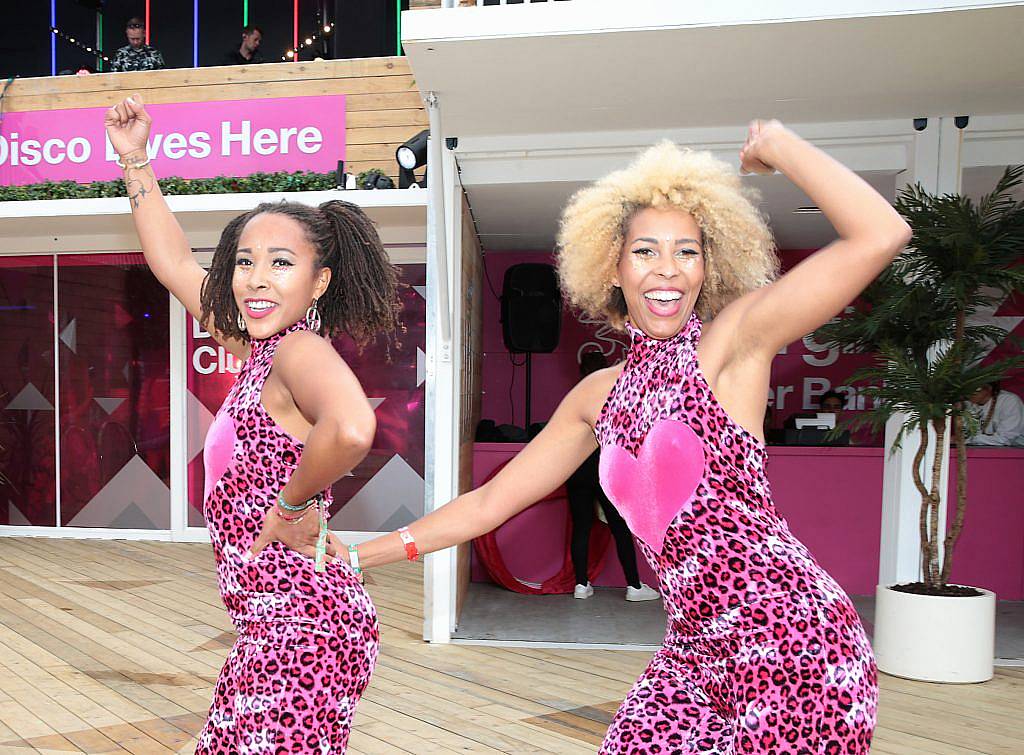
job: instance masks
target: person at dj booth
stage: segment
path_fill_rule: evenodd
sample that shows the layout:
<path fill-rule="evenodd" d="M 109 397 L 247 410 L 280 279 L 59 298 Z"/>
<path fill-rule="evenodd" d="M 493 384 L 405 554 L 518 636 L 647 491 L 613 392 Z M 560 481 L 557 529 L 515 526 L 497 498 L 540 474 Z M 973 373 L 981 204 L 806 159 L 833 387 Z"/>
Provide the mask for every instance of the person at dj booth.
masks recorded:
<path fill-rule="evenodd" d="M 166 67 L 162 53 L 145 42 L 146 34 L 146 28 L 145 23 L 141 18 L 133 17 L 126 24 L 126 36 L 128 44 L 118 49 L 113 57 L 110 70 L 114 72 L 141 71 L 162 69 Z"/>
<path fill-rule="evenodd" d="M 966 441 L 972 445 L 999 446 L 1024 446 L 1024 403 L 1020 397 L 1013 393 L 1002 389 L 1000 382 L 995 381 L 977 390 L 970 398 L 968 409 L 974 417 L 977 423 L 976 431 Z"/>

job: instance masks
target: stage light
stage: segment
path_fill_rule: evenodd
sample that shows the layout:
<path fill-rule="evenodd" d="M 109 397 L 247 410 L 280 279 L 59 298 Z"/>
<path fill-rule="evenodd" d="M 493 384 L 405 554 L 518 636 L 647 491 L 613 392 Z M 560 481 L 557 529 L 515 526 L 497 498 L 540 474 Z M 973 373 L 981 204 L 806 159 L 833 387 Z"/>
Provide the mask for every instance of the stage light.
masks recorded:
<path fill-rule="evenodd" d="M 416 182 L 415 170 L 427 163 L 427 149 L 429 130 L 423 130 L 400 146 L 396 151 L 396 160 L 399 166 L 399 188 L 408 188 Z M 421 186 L 426 186 L 427 177 L 425 172 Z"/>
<path fill-rule="evenodd" d="M 324 33 L 330 33 L 332 28 L 330 24 L 325 24 L 324 29 Z"/>
<path fill-rule="evenodd" d="M 295 54 L 295 51 L 291 50 L 287 50 L 286 54 L 288 58 L 293 58 Z"/>

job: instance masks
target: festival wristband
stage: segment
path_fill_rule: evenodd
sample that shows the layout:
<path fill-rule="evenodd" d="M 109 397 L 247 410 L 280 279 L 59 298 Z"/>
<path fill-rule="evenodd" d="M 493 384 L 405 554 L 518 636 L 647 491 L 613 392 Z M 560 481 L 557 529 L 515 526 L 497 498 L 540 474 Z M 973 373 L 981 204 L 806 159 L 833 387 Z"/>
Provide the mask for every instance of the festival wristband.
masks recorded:
<path fill-rule="evenodd" d="M 349 545 L 348 548 L 349 558 L 350 564 L 354 572 L 359 576 L 362 572 L 359 560 L 358 549 L 356 545 Z"/>
<path fill-rule="evenodd" d="M 408 561 L 416 561 L 420 555 L 414 539 L 408 527 L 402 527 L 397 531 L 404 545 Z"/>
<path fill-rule="evenodd" d="M 317 505 L 318 513 L 320 521 L 319 533 L 316 545 L 315 572 L 323 572 L 327 569 L 325 568 L 327 537 L 328 531 L 327 526 L 326 503 Z"/>
<path fill-rule="evenodd" d="M 284 500 L 283 495 L 279 493 L 277 500 L 278 506 L 288 512 L 304 512 L 317 502 L 316 498 L 308 500 L 298 505 L 293 505 L 288 503 Z"/>

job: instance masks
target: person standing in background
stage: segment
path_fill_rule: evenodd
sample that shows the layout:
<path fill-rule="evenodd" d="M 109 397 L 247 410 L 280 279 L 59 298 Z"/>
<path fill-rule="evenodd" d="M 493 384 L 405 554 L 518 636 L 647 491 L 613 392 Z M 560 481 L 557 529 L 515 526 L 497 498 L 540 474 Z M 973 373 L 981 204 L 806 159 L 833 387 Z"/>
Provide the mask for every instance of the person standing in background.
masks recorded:
<path fill-rule="evenodd" d="M 163 69 L 166 67 L 161 51 L 145 43 L 146 33 L 145 21 L 137 17 L 133 17 L 127 22 L 126 29 L 127 45 L 118 49 L 111 63 L 111 72 L 139 71 Z"/>
<path fill-rule="evenodd" d="M 257 26 L 249 24 L 242 29 L 240 47 L 226 52 L 219 65 L 244 65 L 265 63 L 264 57 L 258 52 L 262 39 L 262 30 Z"/>
<path fill-rule="evenodd" d="M 627 582 L 626 600 L 632 602 L 654 600 L 660 598 L 660 592 L 640 582 L 633 538 L 628 526 L 602 490 L 599 479 L 600 450 L 595 450 L 569 478 L 565 483 L 572 521 L 571 555 L 576 577 L 574 598 L 583 599 L 591 597 L 594 591 L 587 574 L 590 535 L 595 515 L 595 502 L 600 506 L 616 544 L 617 554 Z M 581 379 L 608 366 L 607 361 L 602 352 L 591 350 L 581 355 L 579 368 Z"/>

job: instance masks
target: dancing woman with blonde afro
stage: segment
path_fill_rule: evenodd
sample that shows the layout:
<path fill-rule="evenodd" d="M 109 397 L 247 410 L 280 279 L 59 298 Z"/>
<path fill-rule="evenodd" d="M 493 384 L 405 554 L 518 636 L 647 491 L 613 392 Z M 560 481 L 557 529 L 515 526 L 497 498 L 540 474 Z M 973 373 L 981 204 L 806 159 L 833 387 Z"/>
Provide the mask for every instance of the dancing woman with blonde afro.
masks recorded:
<path fill-rule="evenodd" d="M 422 554 L 465 541 L 491 530 L 559 486 L 599 447 L 601 487 L 624 519 L 659 581 L 668 621 L 664 642 L 615 715 L 600 750 L 607 755 L 734 753 L 868 753 L 877 713 L 877 674 L 870 646 L 850 599 L 790 531 L 771 498 L 762 428 L 772 360 L 780 349 L 834 317 L 893 260 L 909 237 L 909 228 L 888 203 L 856 175 L 776 122 L 753 122 L 739 156 L 742 170 L 757 173 L 781 172 L 815 203 L 835 228 L 836 240 L 779 278 L 768 229 L 734 171 L 706 153 L 683 152 L 667 142 L 655 146 L 630 166 L 577 193 L 566 209 L 559 237 L 559 265 L 566 296 L 579 308 L 629 332 L 630 346 L 624 362 L 585 377 L 563 400 L 541 433 L 491 480 L 411 525 L 404 535 Z M 364 568 L 401 559 L 408 544 L 395 533 L 357 547 Z"/>
<path fill-rule="evenodd" d="M 569 301 L 592 318 L 604 319 L 621 330 L 627 312 L 620 290 L 611 284 L 628 221 L 642 208 L 676 209 L 694 216 L 703 236 L 705 249 L 705 280 L 695 309 L 703 319 L 711 319 L 730 301 L 775 279 L 779 267 L 770 233 L 756 206 L 756 192 L 743 187 L 735 170 L 709 153 L 683 150 L 666 140 L 645 151 L 629 167 L 614 172 L 574 194 L 563 214 L 558 239 L 558 266 L 562 289 Z"/>

